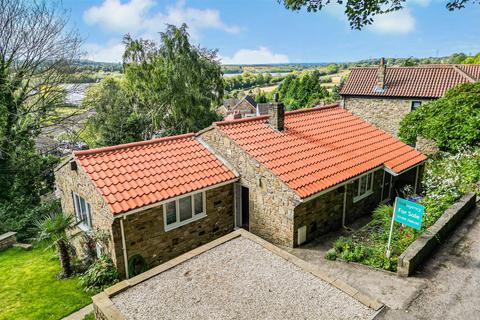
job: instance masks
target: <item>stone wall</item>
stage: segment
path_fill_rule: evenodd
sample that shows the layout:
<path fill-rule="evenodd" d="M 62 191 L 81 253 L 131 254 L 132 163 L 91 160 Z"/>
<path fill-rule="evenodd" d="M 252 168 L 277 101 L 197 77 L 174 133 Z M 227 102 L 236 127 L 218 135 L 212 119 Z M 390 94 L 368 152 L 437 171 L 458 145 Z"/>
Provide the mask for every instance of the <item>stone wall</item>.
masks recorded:
<path fill-rule="evenodd" d="M 207 142 L 213 149 L 229 162 L 240 174 L 240 184 L 249 189 L 249 231 L 275 244 L 283 245 L 292 247 L 294 244 L 293 232 L 294 228 L 294 209 L 301 199 L 284 183 L 269 170 L 249 155 L 233 141 L 218 129 L 214 127 L 200 133 L 200 138 Z"/>
<path fill-rule="evenodd" d="M 249 102 L 244 99 L 238 103 L 232 110 L 232 111 L 236 111 L 240 112 L 241 116 L 241 118 L 245 118 L 247 114 L 248 115 L 254 114 L 255 116 L 256 114 L 256 108 L 249 103 Z"/>
<path fill-rule="evenodd" d="M 116 262 L 116 258 L 113 249 L 115 245 L 112 232 L 113 216 L 108 205 L 82 167 L 77 162 L 76 170 L 72 170 L 68 160 L 64 164 L 59 166 L 55 172 L 55 179 L 56 195 L 60 198 L 63 212 L 75 216 L 75 212 L 73 200 L 73 192 L 77 193 L 89 203 L 91 207 L 91 218 L 93 227 L 104 231 L 111 237 L 105 252 Z M 79 254 L 82 253 L 78 240 L 74 244 Z M 78 229 L 72 232 L 78 232 L 82 230 Z"/>
<path fill-rule="evenodd" d="M 362 118 L 368 122 L 381 129 L 390 133 L 395 136 L 398 136 L 398 131 L 400 127 L 400 123 L 407 113 L 411 112 L 411 105 L 412 101 L 422 101 L 422 103 L 426 103 L 432 100 L 418 99 L 381 98 L 357 97 L 347 97 L 342 97 L 342 106 L 347 110 Z M 438 149 L 435 142 L 422 137 L 419 137 L 416 144 L 417 149 L 426 154 L 432 154 L 438 151 Z"/>
<path fill-rule="evenodd" d="M 15 244 L 17 243 L 16 236 L 16 232 L 8 232 L 1 235 L 0 236 L 0 251 L 6 250 L 7 249 L 11 247 Z"/>
<path fill-rule="evenodd" d="M 441 244 L 469 212 L 475 207 L 476 201 L 476 196 L 474 192 L 466 194 L 448 209 L 445 212 L 439 219 L 413 242 L 400 256 L 398 260 L 397 270 L 397 274 L 403 277 L 407 277 L 412 274 L 415 269 L 424 262 L 436 247 Z"/>
<path fill-rule="evenodd" d="M 411 112 L 411 101 L 418 101 L 427 102 L 430 100 L 412 99 L 382 98 L 354 97 L 342 97 L 342 103 L 344 108 L 367 121 L 377 127 L 392 134 L 392 135 L 397 136 L 401 121 L 407 113 Z"/>
<path fill-rule="evenodd" d="M 298 234 L 297 230 L 303 226 L 307 226 L 307 241 L 313 240 L 317 237 L 342 226 L 344 197 L 345 187 L 340 187 L 335 189 L 306 202 L 301 203 L 295 209 L 294 245 L 297 246 Z M 354 180 L 346 185 L 347 196 L 346 203 L 346 226 L 360 217 L 371 213 L 371 211 L 377 207 L 381 200 L 382 185 L 383 177 L 383 170 L 378 170 L 374 172 L 373 193 L 365 198 L 355 202 L 353 200 L 358 189 L 358 180 Z"/>
<path fill-rule="evenodd" d="M 206 191 L 206 217 L 165 232 L 163 205 L 128 215 L 124 218 L 114 219 L 113 230 L 115 247 L 116 265 L 121 275 L 125 276 L 125 270 L 121 236 L 120 219 L 123 219 L 125 239 L 128 258 L 138 254 L 143 257 L 151 268 L 178 256 L 188 251 L 233 231 L 234 227 L 234 196 L 233 183 Z"/>

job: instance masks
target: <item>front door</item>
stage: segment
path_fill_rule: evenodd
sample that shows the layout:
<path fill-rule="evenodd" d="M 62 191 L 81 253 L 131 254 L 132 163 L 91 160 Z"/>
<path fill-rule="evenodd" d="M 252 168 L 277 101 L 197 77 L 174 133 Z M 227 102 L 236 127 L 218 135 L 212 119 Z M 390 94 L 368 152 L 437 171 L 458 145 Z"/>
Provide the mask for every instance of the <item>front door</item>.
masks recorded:
<path fill-rule="evenodd" d="M 383 190 L 382 199 L 383 202 L 387 202 L 390 201 L 392 194 L 392 186 L 393 176 L 387 172 L 385 170 L 384 173 L 384 182 L 382 190 Z"/>
<path fill-rule="evenodd" d="M 249 229 L 249 189 L 246 187 L 241 186 L 241 204 L 242 202 L 241 209 L 242 214 L 241 217 L 241 222 L 242 228 L 248 231 Z"/>

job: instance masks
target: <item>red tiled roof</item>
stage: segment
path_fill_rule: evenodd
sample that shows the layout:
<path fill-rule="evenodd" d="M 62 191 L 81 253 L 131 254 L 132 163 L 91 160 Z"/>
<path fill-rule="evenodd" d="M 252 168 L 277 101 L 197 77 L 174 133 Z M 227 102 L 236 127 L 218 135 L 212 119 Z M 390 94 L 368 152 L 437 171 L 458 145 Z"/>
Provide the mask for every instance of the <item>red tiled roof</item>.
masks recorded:
<path fill-rule="evenodd" d="M 196 139 L 193 134 L 182 135 L 132 143 L 110 147 L 75 152 L 74 155 L 78 162 L 82 166 L 110 207 L 114 215 L 141 207 L 236 178 L 234 174 Z"/>
<path fill-rule="evenodd" d="M 358 117 L 336 105 L 332 105 L 289 112 L 285 114 L 285 130 L 281 132 L 273 130 L 268 123 L 268 116 L 263 116 L 238 120 L 219 122 L 215 124 L 219 130 L 225 133 L 249 154 L 273 172 L 302 198 L 307 197 L 372 169 L 384 165 L 397 174 L 427 159 L 423 154 L 383 131 L 374 127 Z"/>
<path fill-rule="evenodd" d="M 480 65 L 425 65 L 413 67 L 387 67 L 386 70 L 385 82 L 386 88 L 383 92 L 376 91 L 378 67 L 372 67 L 353 68 L 348 78 L 340 91 L 340 95 L 370 96 L 406 97 L 429 98 L 438 98 L 443 96 L 447 90 L 461 84 L 480 80 Z"/>

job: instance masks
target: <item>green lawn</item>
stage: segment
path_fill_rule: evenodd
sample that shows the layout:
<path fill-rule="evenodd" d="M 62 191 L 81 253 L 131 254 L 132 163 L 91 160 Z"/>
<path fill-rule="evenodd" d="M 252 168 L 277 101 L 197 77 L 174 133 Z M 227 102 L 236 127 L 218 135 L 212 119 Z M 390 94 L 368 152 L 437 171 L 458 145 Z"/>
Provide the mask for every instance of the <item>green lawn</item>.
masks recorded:
<path fill-rule="evenodd" d="M 52 259 L 54 251 L 46 251 L 42 249 L 35 249 L 29 252 L 18 248 L 11 248 L 0 253 L 0 320 L 13 319 L 60 319 L 81 308 L 91 302 L 90 295 L 84 292 L 78 285 L 78 278 L 64 279 L 60 280 L 56 278 L 60 270 L 60 265 L 58 259 Z"/>

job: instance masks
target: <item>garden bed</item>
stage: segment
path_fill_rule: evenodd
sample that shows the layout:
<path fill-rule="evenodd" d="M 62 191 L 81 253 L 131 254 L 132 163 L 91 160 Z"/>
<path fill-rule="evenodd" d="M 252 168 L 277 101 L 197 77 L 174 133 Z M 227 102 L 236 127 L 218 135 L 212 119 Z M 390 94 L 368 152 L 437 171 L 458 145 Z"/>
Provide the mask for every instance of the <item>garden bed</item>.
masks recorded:
<path fill-rule="evenodd" d="M 399 258 L 416 239 L 427 229 L 433 225 L 443 215 L 445 211 L 467 192 L 477 192 L 480 179 L 480 149 L 465 150 L 454 155 L 448 154 L 441 154 L 435 159 L 431 159 L 427 162 L 422 184 L 424 191 L 423 196 L 413 195 L 406 189 L 403 197 L 409 197 L 425 206 L 425 213 L 423 217 L 422 229 L 420 231 L 395 223 L 392 236 L 391 257 L 386 258 L 386 250 L 393 211 L 393 207 L 389 205 L 383 205 L 377 208 L 372 215 L 372 221 L 348 237 L 339 238 L 334 244 L 333 248 L 326 253 L 326 259 L 334 259 L 338 258 L 350 262 L 355 262 L 374 267 L 396 272 Z"/>

